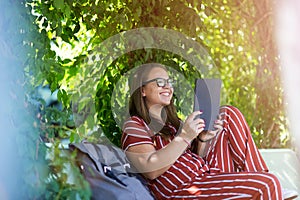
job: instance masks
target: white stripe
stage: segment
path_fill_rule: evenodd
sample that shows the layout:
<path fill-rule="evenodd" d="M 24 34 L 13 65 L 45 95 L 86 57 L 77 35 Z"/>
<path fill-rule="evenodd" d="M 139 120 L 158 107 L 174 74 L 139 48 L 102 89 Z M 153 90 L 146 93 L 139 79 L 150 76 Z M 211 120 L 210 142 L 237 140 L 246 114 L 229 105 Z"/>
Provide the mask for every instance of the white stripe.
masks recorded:
<path fill-rule="evenodd" d="M 172 172 L 168 171 L 165 172 L 171 175 L 176 179 L 182 184 L 185 183 L 177 176 L 175 176 L 177 175 Z"/>
<path fill-rule="evenodd" d="M 130 119 L 132 120 L 129 120 L 124 122 L 124 126 L 128 124 L 129 123 L 133 123 L 139 125 L 141 125 L 141 123 L 137 121 Z"/>
<path fill-rule="evenodd" d="M 162 141 L 162 137 L 158 137 L 160 146 L 163 148 L 164 148 L 164 146 Z"/>
<path fill-rule="evenodd" d="M 187 165 L 184 163 L 177 160 L 176 162 L 177 162 L 186 167 L 195 175 L 197 176 L 198 174 L 199 173 L 195 172 L 195 170 L 194 170 L 188 165 Z M 190 160 L 189 160 L 184 156 L 180 156 L 188 162 L 194 165 L 196 169 L 199 169 L 199 167 L 194 163 Z"/>
<path fill-rule="evenodd" d="M 166 199 L 172 197 L 167 195 L 165 195 L 155 184 L 154 187 L 159 194 L 160 192 L 161 197 L 162 196 Z"/>
<path fill-rule="evenodd" d="M 122 144 L 122 148 L 124 148 L 125 143 L 127 139 L 128 135 L 126 134 L 124 139 L 123 140 Z M 123 134 L 125 134 L 124 132 Z"/>
<path fill-rule="evenodd" d="M 146 133 L 147 133 L 147 131 L 141 128 L 131 127 L 126 127 L 123 131 L 123 132 L 128 133 L 127 131 L 130 130 L 135 130 L 140 131 Z"/>
<path fill-rule="evenodd" d="M 153 143 L 145 141 L 141 141 L 143 142 L 138 142 L 129 144 L 124 150 L 125 151 L 127 151 L 129 147 L 130 147 L 143 144 L 148 144 L 153 145 Z"/>
<path fill-rule="evenodd" d="M 235 129 L 236 130 L 231 130 L 231 126 L 228 126 L 229 132 L 232 133 L 234 132 L 238 134 L 233 134 L 231 135 L 238 136 L 241 138 L 241 141 L 245 141 L 242 139 L 241 134 L 242 136 L 241 132 L 240 132 L 238 127 L 235 122 L 231 117 L 230 115 L 226 114 L 230 120 L 230 121 L 223 120 L 226 121 L 228 124 L 232 124 Z M 232 137 L 236 145 L 235 145 L 238 149 L 241 155 L 244 155 L 244 153 L 241 148 L 240 145 L 244 145 L 244 148 L 246 148 L 246 147 L 244 142 L 241 144 L 238 143 L 235 137 Z"/>
<path fill-rule="evenodd" d="M 199 170 L 202 166 L 206 164 L 206 162 L 202 159 L 204 158 L 202 158 L 198 155 L 194 153 L 191 153 L 193 158 L 193 162 L 194 161 L 198 164 L 194 164 L 197 166 L 197 170 Z"/>
<path fill-rule="evenodd" d="M 164 175 L 159 176 L 164 179 L 170 184 L 176 188 L 178 187 L 178 186 L 174 184 L 171 180 Z"/>
<path fill-rule="evenodd" d="M 176 167 L 176 165 L 173 165 L 174 168 L 178 170 L 181 174 L 183 176 L 187 178 L 189 182 L 190 180 L 191 182 L 191 177 L 188 176 L 185 172 L 180 169 L 181 168 Z M 197 174 L 196 173 L 196 175 L 197 175 Z M 182 179 L 182 181 L 183 181 L 183 180 Z"/>
<path fill-rule="evenodd" d="M 234 154 L 240 161 L 244 161 L 244 159 L 239 156 L 239 154 L 243 155 L 245 158 L 245 155 L 243 151 L 241 150 L 240 145 L 236 140 L 236 138 L 234 137 L 232 137 L 234 141 L 236 147 L 238 147 L 239 151 L 239 153 L 234 150 L 236 149 L 231 148 Z M 232 130 L 230 126 L 228 128 L 228 132 L 233 135 L 232 133 L 235 132 L 239 133 L 239 130 L 238 132 L 236 128 L 236 130 Z M 246 148 L 245 146 L 244 148 Z"/>
<path fill-rule="evenodd" d="M 137 138 L 141 138 L 150 139 L 151 141 L 151 137 L 147 135 L 141 135 L 137 134 L 127 133 L 127 136 L 131 136 Z"/>
<path fill-rule="evenodd" d="M 124 139 L 123 140 L 122 147 L 124 148 L 126 142 L 128 138 L 128 137 L 132 136 L 131 137 L 141 138 L 150 139 L 148 138 L 152 139 L 148 136 L 133 134 L 124 133 L 122 134 L 126 134 Z M 136 145 L 137 144 L 143 143 L 144 142 L 148 144 L 153 144 L 152 142 L 146 141 L 141 141 L 141 142 L 129 144 L 132 146 L 133 146 L 132 144 Z M 128 149 L 128 147 L 125 148 Z"/>
<path fill-rule="evenodd" d="M 172 193 L 172 191 L 164 185 L 161 181 L 157 179 L 157 182 L 166 190 L 170 193 Z M 170 180 L 170 182 L 171 182 L 171 181 Z"/>

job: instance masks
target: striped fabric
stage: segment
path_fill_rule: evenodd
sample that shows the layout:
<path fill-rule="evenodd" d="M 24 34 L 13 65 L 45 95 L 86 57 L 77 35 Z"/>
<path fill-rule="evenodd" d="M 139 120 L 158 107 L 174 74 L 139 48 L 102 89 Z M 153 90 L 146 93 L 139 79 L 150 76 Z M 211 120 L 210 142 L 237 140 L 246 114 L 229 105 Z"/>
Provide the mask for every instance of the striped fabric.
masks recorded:
<path fill-rule="evenodd" d="M 202 158 L 187 149 L 168 170 L 154 180 L 148 180 L 149 187 L 156 197 L 156 199 L 202 199 L 206 198 L 213 199 L 264 199 L 268 200 L 273 199 L 282 199 L 280 183 L 275 176 L 267 172 L 267 167 L 254 143 L 248 126 L 242 114 L 237 108 L 230 106 L 225 106 L 220 108 L 220 112 L 224 125 L 224 127 L 221 133 L 207 145 L 207 156 Z M 153 145 L 157 151 L 165 146 L 170 142 L 159 135 L 152 132 L 142 119 L 133 115 L 124 125 L 122 139 L 122 148 L 126 151 L 130 147 L 135 145 L 148 144 Z M 173 126 L 169 125 L 173 135 L 171 139 L 175 138 L 176 130 Z"/>

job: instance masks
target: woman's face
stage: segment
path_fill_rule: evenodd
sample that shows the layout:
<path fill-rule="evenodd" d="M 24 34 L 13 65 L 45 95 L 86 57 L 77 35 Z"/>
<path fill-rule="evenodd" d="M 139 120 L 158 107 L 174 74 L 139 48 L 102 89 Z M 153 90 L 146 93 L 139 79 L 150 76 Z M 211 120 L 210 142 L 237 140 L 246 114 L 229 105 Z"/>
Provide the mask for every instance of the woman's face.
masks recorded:
<path fill-rule="evenodd" d="M 151 69 L 147 77 L 143 81 L 144 83 L 142 89 L 142 96 L 145 97 L 146 102 L 147 106 L 149 109 L 153 106 L 165 106 L 170 104 L 173 94 L 173 87 L 167 82 L 166 81 L 164 86 L 158 86 L 156 79 L 160 78 L 165 80 L 159 80 L 160 82 L 164 82 L 164 81 L 169 79 L 168 73 L 162 68 L 158 67 L 153 67 L 155 68 Z"/>

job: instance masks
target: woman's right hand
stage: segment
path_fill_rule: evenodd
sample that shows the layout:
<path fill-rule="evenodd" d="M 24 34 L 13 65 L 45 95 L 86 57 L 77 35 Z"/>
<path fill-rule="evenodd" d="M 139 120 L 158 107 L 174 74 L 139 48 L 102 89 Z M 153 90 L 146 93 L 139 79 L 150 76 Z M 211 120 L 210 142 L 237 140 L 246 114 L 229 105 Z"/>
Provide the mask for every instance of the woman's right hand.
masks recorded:
<path fill-rule="evenodd" d="M 180 136 L 185 138 L 186 139 L 190 142 L 195 138 L 197 137 L 199 133 L 200 133 L 204 130 L 205 126 L 205 124 L 204 120 L 198 117 L 197 116 L 203 113 L 200 111 L 195 111 L 190 115 L 188 116 L 183 125 L 182 130 L 180 134 Z"/>

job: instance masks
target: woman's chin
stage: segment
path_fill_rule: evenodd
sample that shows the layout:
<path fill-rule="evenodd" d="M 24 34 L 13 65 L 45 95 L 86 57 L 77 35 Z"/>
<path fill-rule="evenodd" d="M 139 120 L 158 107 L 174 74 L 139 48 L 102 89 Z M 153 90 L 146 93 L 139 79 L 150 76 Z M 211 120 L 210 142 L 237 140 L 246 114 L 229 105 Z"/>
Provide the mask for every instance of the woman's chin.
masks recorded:
<path fill-rule="evenodd" d="M 169 101 L 166 101 L 162 102 L 163 107 L 164 106 L 166 106 L 170 105 L 171 102 Z"/>

